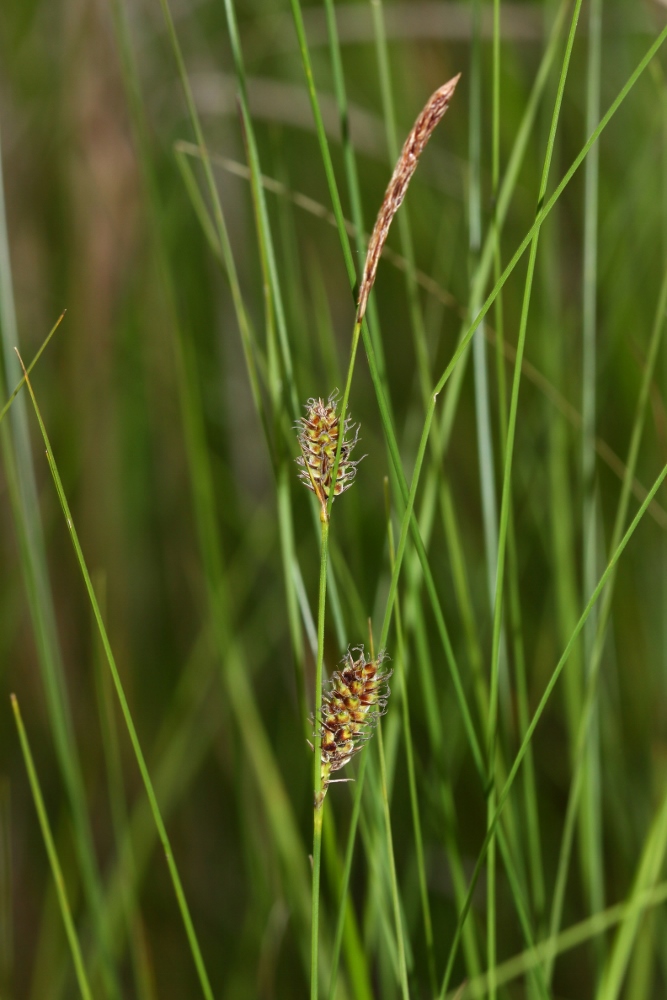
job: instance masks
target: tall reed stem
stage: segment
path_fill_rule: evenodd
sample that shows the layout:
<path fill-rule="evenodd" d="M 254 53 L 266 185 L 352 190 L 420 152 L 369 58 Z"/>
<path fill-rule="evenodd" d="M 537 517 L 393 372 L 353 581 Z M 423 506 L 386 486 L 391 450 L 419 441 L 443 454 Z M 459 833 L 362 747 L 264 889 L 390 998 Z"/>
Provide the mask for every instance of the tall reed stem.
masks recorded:
<path fill-rule="evenodd" d="M 321 794 L 322 785 L 321 774 L 321 753 L 322 735 L 318 717 L 322 700 L 322 682 L 324 647 L 324 632 L 329 526 L 329 511 L 323 508 L 321 512 L 321 550 L 317 634 L 318 640 L 314 699 L 314 812 L 312 874 L 312 919 L 311 942 L 311 1000 L 318 999 L 319 918 L 319 904 L 322 828 L 324 804 Z M 342 430 L 339 436 L 339 446 L 343 436 Z"/>

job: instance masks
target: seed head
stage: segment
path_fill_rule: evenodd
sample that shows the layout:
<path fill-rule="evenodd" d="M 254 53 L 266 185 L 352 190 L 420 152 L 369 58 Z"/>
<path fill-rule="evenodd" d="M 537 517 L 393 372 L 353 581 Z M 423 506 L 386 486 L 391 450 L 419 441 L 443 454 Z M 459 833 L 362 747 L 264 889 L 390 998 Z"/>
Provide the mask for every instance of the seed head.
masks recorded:
<path fill-rule="evenodd" d="M 308 400 L 306 416 L 297 420 L 298 439 L 302 454 L 296 460 L 301 467 L 299 475 L 302 482 L 315 493 L 321 505 L 323 517 L 326 517 L 328 499 L 331 493 L 333 472 L 340 428 L 340 420 L 336 412 L 337 390 L 334 390 L 325 404 L 321 398 Z M 348 416 L 345 421 L 339 462 L 333 494 L 338 496 L 352 485 L 360 459 L 352 462 L 350 455 L 358 440 L 358 428 Z"/>
<path fill-rule="evenodd" d="M 353 651 L 348 650 L 341 663 L 341 669 L 334 672 L 330 680 L 327 692 L 323 695 L 320 715 L 318 720 L 322 739 L 321 748 L 321 790 L 318 805 L 322 805 L 329 783 L 333 780 L 330 775 L 345 766 L 371 737 L 379 716 L 385 713 L 390 692 L 387 682 L 393 671 L 381 669 L 386 656 L 383 651 L 373 660 L 367 661 L 362 645 Z"/>

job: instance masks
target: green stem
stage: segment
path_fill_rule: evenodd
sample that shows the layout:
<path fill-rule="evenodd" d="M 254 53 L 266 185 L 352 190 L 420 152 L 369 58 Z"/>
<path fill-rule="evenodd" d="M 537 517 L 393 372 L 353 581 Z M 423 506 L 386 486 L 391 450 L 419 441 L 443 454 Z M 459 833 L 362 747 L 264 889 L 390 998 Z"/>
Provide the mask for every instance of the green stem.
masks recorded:
<path fill-rule="evenodd" d="M 340 887 L 339 913 L 336 928 L 331 965 L 331 975 L 328 996 L 328 1000 L 334 1000 L 335 994 L 338 967 L 345 921 L 345 903 L 348 891 L 356 834 L 359 818 L 368 754 L 362 754 L 356 780 L 352 813 L 350 821 L 343 872 Z"/>
<path fill-rule="evenodd" d="M 340 431 L 338 439 L 331 480 L 332 483 L 336 483 L 337 479 L 344 434 L 345 421 L 356 357 L 362 326 L 362 321 L 357 314 L 353 331 L 350 352 L 350 356 L 344 391 L 339 413 L 339 421 Z M 326 510 L 322 512 L 322 517 L 326 517 L 328 524 L 334 497 L 333 489 L 328 498 Z"/>
<path fill-rule="evenodd" d="M 319 714 L 322 697 L 322 685 L 327 568 L 329 523 L 329 511 L 323 507 L 321 514 L 321 551 L 318 614 L 318 642 L 314 699 L 314 759 L 314 817 L 312 871 L 312 921 L 311 944 L 311 1000 L 318 1000 L 319 919 L 319 901 L 323 807 L 321 771 L 321 749 L 322 737 L 319 719 Z M 343 435 L 341 431 L 339 435 L 339 445 Z M 331 481 L 336 482 L 336 471 Z M 349 378 L 346 392 L 349 396 Z M 341 454 L 339 447 L 336 458 Z M 332 489 L 330 501 L 334 497 Z"/>

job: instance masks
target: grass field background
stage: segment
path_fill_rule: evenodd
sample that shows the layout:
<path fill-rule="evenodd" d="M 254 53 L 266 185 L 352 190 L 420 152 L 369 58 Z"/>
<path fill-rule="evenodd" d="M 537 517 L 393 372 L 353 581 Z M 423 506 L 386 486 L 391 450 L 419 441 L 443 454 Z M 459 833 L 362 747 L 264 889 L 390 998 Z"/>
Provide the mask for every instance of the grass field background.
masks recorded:
<path fill-rule="evenodd" d="M 72 998 L 289 998 L 309 995 L 313 792 L 310 738 L 317 641 L 319 530 L 317 503 L 297 480 L 295 423 L 308 399 L 344 389 L 365 246 L 401 144 L 431 92 L 461 71 L 452 105 L 426 150 L 388 238 L 356 362 L 348 405 L 361 426 L 356 483 L 332 508 L 324 660 L 330 674 L 348 647 L 379 640 L 386 621 L 392 693 L 380 732 L 344 774 L 353 778 L 364 758 L 364 781 L 331 786 L 325 803 L 319 947 L 320 997 L 441 997 L 468 981 L 464 996 L 661 998 L 667 989 L 667 488 L 667 351 L 662 341 L 667 307 L 667 6 L 654 0 L 289 3 L 163 0 L 8 0 L 0 12 L 0 315 L 3 404 L 31 361 L 65 308 L 67 312 L 31 373 L 0 425 L 0 996 L 3 1000 Z M 50 831 L 51 865 L 9 695 L 17 697 Z M 65 923 L 51 864 L 59 864 L 72 918 Z"/>

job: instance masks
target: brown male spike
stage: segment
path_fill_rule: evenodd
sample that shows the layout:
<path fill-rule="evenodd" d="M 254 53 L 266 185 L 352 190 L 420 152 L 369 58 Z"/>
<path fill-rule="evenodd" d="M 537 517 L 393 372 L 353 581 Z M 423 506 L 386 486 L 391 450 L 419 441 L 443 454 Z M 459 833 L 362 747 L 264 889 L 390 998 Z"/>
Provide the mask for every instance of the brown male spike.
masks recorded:
<path fill-rule="evenodd" d="M 405 142 L 384 196 L 369 242 L 362 280 L 360 286 L 356 321 L 360 324 L 366 309 L 367 303 L 376 275 L 379 259 L 386 241 L 391 223 L 406 194 L 407 188 L 416 168 L 420 156 L 437 125 L 441 120 L 448 108 L 461 74 L 459 73 L 433 93 L 422 110 Z"/>

